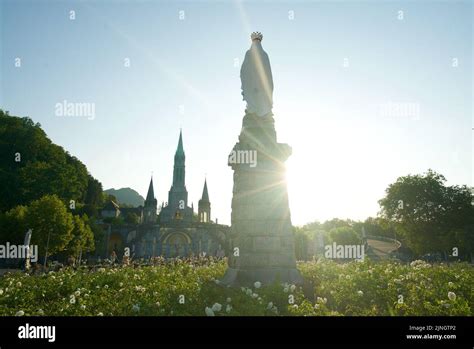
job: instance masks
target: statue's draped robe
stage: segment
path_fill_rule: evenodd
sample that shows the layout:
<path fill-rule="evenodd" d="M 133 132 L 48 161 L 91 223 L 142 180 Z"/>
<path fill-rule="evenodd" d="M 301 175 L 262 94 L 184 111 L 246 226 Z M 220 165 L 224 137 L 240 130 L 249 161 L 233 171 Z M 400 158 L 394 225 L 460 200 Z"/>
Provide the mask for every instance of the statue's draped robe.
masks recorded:
<path fill-rule="evenodd" d="M 271 112 L 272 108 L 273 81 L 269 58 L 267 54 L 262 47 L 260 41 L 256 40 L 252 43 L 251 47 L 246 53 L 245 58 L 241 68 L 240 76 L 241 76 L 243 98 L 247 103 L 247 112 L 256 114 L 259 116 L 263 116 Z"/>

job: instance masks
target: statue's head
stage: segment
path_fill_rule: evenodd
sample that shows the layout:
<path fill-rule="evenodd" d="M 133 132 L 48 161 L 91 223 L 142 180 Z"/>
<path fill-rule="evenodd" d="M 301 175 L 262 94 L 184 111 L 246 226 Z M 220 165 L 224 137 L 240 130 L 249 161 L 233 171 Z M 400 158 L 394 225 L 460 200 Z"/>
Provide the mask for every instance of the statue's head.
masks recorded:
<path fill-rule="evenodd" d="M 263 37 L 262 33 L 258 32 L 254 32 L 251 34 L 251 38 L 252 42 L 258 41 L 261 42 L 263 38 Z"/>

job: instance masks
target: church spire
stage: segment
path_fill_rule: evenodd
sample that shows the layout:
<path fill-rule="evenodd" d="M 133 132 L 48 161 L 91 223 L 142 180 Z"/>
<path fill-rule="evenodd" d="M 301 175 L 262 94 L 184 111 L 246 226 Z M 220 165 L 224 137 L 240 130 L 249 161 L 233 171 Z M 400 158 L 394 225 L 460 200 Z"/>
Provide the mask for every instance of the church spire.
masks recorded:
<path fill-rule="evenodd" d="M 178 146 L 175 154 L 175 158 L 176 156 L 180 156 L 184 157 L 185 156 L 184 152 L 182 136 L 182 131 L 180 128 L 180 132 Z"/>
<path fill-rule="evenodd" d="M 182 137 L 182 131 L 180 130 L 179 140 L 177 149 L 174 158 L 173 184 L 174 187 L 179 188 L 184 188 L 185 184 L 185 156 Z"/>
<path fill-rule="evenodd" d="M 210 204 L 208 191 L 207 184 L 207 179 L 205 179 L 205 180 L 202 197 L 199 201 L 198 204 L 198 213 L 199 221 L 203 223 L 210 223 L 211 219 L 211 204 Z"/>
<path fill-rule="evenodd" d="M 201 200 L 204 202 L 209 202 L 209 198 L 207 186 L 207 179 L 205 179 L 204 188 L 203 187 L 203 192 Z"/>
<path fill-rule="evenodd" d="M 146 201 L 150 202 L 155 199 L 154 193 L 153 182 L 153 177 L 151 177 L 151 178 L 147 194 L 146 199 Z"/>
<path fill-rule="evenodd" d="M 143 209 L 144 217 L 144 222 L 147 223 L 155 223 L 156 221 L 157 205 L 157 199 L 155 198 L 153 184 L 153 179 L 151 176 L 151 178 L 146 198 L 144 205 L 144 211 Z"/>
<path fill-rule="evenodd" d="M 177 219 L 178 219 L 182 222 L 192 222 L 193 218 L 193 212 L 192 208 L 188 206 L 188 193 L 185 184 L 185 156 L 183 142 L 182 131 L 180 130 L 178 145 L 174 158 L 173 178 L 172 185 L 168 193 L 168 205 L 161 210 L 160 217 L 160 223 L 165 225 Z"/>

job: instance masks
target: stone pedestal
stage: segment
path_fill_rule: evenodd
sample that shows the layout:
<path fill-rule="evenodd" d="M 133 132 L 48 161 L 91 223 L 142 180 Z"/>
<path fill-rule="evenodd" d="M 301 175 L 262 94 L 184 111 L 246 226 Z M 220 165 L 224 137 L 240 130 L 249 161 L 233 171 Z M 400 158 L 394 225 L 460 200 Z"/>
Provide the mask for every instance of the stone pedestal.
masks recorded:
<path fill-rule="evenodd" d="M 239 286 L 247 286 L 259 281 L 264 284 L 270 284 L 276 281 L 283 283 L 301 284 L 303 280 L 296 266 L 294 243 L 288 199 L 284 163 L 291 154 L 291 146 L 277 142 L 274 121 L 272 114 L 261 117 L 254 114 L 245 114 L 239 141 L 234 147 L 229 159 L 229 165 L 234 171 L 234 179 L 231 224 L 231 244 L 228 269 L 222 281 L 224 285 Z"/>

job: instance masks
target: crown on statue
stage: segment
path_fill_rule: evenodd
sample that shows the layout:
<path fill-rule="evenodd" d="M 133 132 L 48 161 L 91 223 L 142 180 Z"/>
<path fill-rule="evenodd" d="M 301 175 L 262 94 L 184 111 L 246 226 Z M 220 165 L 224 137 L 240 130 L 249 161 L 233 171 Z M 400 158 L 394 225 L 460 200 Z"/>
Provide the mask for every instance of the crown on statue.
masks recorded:
<path fill-rule="evenodd" d="M 251 35 L 251 37 L 252 41 L 257 40 L 262 41 L 263 37 L 262 33 L 258 32 L 253 32 Z"/>

